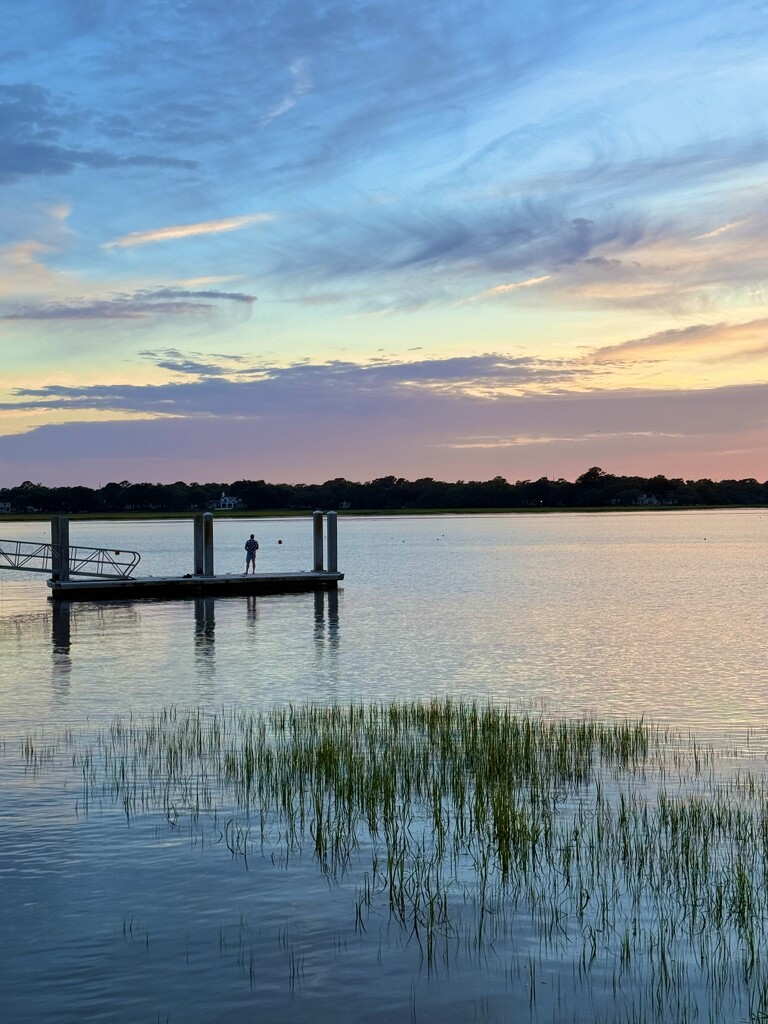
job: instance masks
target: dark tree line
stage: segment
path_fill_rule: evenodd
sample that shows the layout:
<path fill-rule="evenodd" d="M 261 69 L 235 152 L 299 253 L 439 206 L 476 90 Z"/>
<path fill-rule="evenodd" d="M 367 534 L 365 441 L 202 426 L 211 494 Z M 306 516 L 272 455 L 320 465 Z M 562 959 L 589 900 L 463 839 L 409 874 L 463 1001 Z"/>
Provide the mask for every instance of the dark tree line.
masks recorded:
<path fill-rule="evenodd" d="M 218 503 L 223 493 L 238 500 L 242 510 L 348 509 L 352 511 L 380 510 L 556 508 L 654 506 L 768 506 L 768 483 L 749 478 L 738 480 L 686 480 L 659 475 L 649 478 L 612 475 L 595 466 L 572 482 L 562 479 L 517 480 L 514 484 L 499 476 L 487 481 L 442 482 L 428 477 L 412 481 L 391 476 L 362 483 L 339 478 L 320 484 L 273 484 L 262 481 L 239 480 L 232 483 L 185 483 L 163 484 L 112 482 L 98 489 L 83 487 L 50 487 L 26 481 L 17 487 L 0 489 L 0 507 L 7 502 L 13 512 L 70 513 L 118 513 L 135 511 L 178 512 L 205 511 Z"/>

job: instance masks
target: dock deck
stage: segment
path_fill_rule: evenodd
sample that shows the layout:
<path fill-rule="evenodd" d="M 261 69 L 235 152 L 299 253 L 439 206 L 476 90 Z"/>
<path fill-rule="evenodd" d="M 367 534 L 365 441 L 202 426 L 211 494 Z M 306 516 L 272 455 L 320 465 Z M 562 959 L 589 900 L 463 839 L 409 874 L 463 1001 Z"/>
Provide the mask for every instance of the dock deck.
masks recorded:
<path fill-rule="evenodd" d="M 336 589 L 339 581 L 344 579 L 344 573 L 326 571 L 302 571 L 289 573 L 270 573 L 211 575 L 188 575 L 172 577 L 117 578 L 48 580 L 52 598 L 67 600 L 87 600 L 152 598 L 192 598 L 202 596 L 228 596 L 288 593 Z"/>
<path fill-rule="evenodd" d="M 193 571 L 182 575 L 137 577 L 132 574 L 142 558 L 138 552 L 126 550 L 121 546 L 110 549 L 70 545 L 68 516 L 56 515 L 51 518 L 51 541 L 0 540 L 0 568 L 52 574 L 47 583 L 52 599 L 68 601 L 139 599 L 179 599 L 204 597 L 271 594 L 335 590 L 345 575 L 337 570 L 337 517 L 335 512 L 317 510 L 312 513 L 312 569 L 306 571 L 214 574 L 213 515 L 209 512 L 195 515 L 193 521 Z M 327 545 L 327 564 L 324 557 L 324 532 Z"/>

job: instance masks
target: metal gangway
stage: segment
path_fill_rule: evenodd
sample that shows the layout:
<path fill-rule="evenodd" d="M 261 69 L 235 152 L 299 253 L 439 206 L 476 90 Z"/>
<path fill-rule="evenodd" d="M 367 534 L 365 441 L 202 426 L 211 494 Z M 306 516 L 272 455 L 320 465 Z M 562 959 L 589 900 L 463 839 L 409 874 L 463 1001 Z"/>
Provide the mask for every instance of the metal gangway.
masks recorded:
<path fill-rule="evenodd" d="M 130 578 L 141 560 L 138 552 L 118 549 L 114 550 L 65 544 L 45 543 L 0 539 L 0 569 L 8 569 L 66 575 L 92 576 L 106 578 Z M 68 566 L 61 565 L 63 552 L 68 552 Z"/>

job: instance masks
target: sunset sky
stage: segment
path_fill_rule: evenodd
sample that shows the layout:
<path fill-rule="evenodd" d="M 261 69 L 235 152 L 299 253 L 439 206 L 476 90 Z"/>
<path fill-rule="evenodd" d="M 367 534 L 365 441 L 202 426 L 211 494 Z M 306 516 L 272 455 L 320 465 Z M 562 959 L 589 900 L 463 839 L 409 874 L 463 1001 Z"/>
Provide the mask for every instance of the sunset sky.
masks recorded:
<path fill-rule="evenodd" d="M 452 0 L 216 0 L 4 0 L 0 62 L 0 487 L 33 482 L 102 485 L 109 481 L 366 480 L 385 475 L 461 479 L 574 477 L 593 465 L 617 474 L 768 478 L 768 7 L 756 0 L 456 2 Z"/>

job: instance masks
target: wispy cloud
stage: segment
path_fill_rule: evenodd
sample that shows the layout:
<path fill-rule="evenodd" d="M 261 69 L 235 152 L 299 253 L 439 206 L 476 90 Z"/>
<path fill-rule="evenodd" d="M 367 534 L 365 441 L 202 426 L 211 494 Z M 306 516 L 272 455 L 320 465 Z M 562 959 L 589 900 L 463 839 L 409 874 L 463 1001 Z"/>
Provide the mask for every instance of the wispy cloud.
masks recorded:
<path fill-rule="evenodd" d="M 495 286 L 454 304 L 457 307 L 499 297 L 524 289 L 530 288 L 543 283 L 551 279 L 552 275 L 546 274 L 535 277 L 532 277 L 522 281 L 507 283 Z"/>
<path fill-rule="evenodd" d="M 177 349 L 168 349 L 160 351 L 144 350 L 139 354 L 153 363 L 160 368 L 187 376 L 204 377 L 219 377 L 230 376 L 243 369 L 243 365 L 246 361 L 244 357 L 213 353 L 207 355 L 203 353 L 183 353 Z"/>
<path fill-rule="evenodd" d="M 132 294 L 117 295 L 108 298 L 22 305 L 0 311 L 0 320 L 13 321 L 129 320 L 163 316 L 196 315 L 211 312 L 222 302 L 230 302 L 249 307 L 256 301 L 256 297 L 243 293 L 212 290 L 189 290 L 169 288 L 143 289 Z"/>
<path fill-rule="evenodd" d="M 713 349 L 723 358 L 736 358 L 743 354 L 731 346 L 736 342 L 742 343 L 752 341 L 764 351 L 768 327 L 768 317 L 741 323 L 694 324 L 684 328 L 669 329 L 649 336 L 595 349 L 589 357 L 592 362 L 610 362 L 654 360 L 669 357 L 677 351 L 707 350 L 711 355 Z"/>
<path fill-rule="evenodd" d="M 704 240 L 718 237 L 743 225 L 746 222 L 743 220 L 736 220 L 720 226 L 710 231 L 697 236 L 696 235 L 694 240 Z"/>
<path fill-rule="evenodd" d="M 551 279 L 551 275 L 547 274 L 522 281 L 499 285 L 489 289 L 482 293 L 483 298 L 507 294 L 520 289 L 532 287 Z"/>
<path fill-rule="evenodd" d="M 287 113 L 296 106 L 298 100 L 312 90 L 312 81 L 309 73 L 307 60 L 299 59 L 291 63 L 290 70 L 293 81 L 293 86 L 290 92 L 269 112 L 260 118 L 260 124 L 264 126 Z"/>
<path fill-rule="evenodd" d="M 93 116 L 35 83 L 0 85 L 0 132 L 3 136 L 3 144 L 0 148 L 0 183 L 10 183 L 29 176 L 69 174 L 79 169 L 96 171 L 161 167 L 190 170 L 197 166 L 195 161 L 153 153 L 122 152 L 97 144 L 91 146 L 67 142 L 68 135 L 88 130 Z"/>
<path fill-rule="evenodd" d="M 276 215 L 268 213 L 255 214 L 183 225 L 177 225 L 142 231 L 136 231 L 103 244 L 103 248 L 128 248 L 204 235 L 211 235 L 235 231 L 258 224 L 266 223 L 274 220 Z"/>
<path fill-rule="evenodd" d="M 682 432 L 625 430 L 609 432 L 586 432 L 573 435 L 530 434 L 507 437 L 483 437 L 449 442 L 448 446 L 457 449 L 480 449 L 515 448 L 520 446 L 541 445 L 586 444 L 597 441 L 603 442 L 607 439 L 628 439 L 641 438 L 645 439 L 672 438 L 681 438 L 685 436 Z"/>

